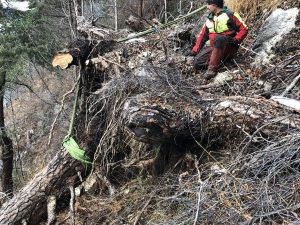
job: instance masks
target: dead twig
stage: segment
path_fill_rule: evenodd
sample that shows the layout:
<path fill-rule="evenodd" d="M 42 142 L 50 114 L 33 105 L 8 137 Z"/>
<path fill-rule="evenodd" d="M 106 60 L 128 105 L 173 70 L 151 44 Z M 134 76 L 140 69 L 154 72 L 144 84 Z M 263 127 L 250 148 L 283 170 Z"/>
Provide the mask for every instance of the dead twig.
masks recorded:
<path fill-rule="evenodd" d="M 286 87 L 288 88 L 284 89 L 286 90 L 282 92 L 280 96 L 284 96 L 283 97 L 291 90 L 292 90 L 297 83 L 300 79 L 300 72 L 294 79 L 291 84 Z M 297 70 L 297 74 L 299 71 L 300 70 Z"/>
<path fill-rule="evenodd" d="M 74 208 L 75 200 L 75 190 L 73 185 L 70 185 L 69 188 L 71 196 L 70 197 L 70 212 L 69 210 L 70 223 L 71 225 L 75 225 L 75 212 Z"/>
<path fill-rule="evenodd" d="M 153 197 L 154 196 L 150 196 L 150 198 L 143 207 L 136 217 L 135 221 L 134 221 L 133 225 L 137 225 L 138 222 L 141 217 L 142 213 L 143 213 L 150 203 Z"/>
<path fill-rule="evenodd" d="M 79 82 L 80 76 L 81 75 L 79 75 L 76 81 L 71 90 L 64 94 L 62 99 L 60 108 L 51 126 L 51 128 L 49 134 L 48 142 L 48 146 L 50 146 L 51 142 L 54 129 L 57 121 L 60 115 L 64 108 L 65 102 L 66 97 L 73 93 L 74 92 L 78 82 Z"/>
<path fill-rule="evenodd" d="M 198 175 L 198 180 L 199 186 L 200 184 L 199 190 L 197 194 L 198 194 L 197 209 L 194 222 L 194 225 L 196 225 L 198 220 L 200 208 L 201 199 L 203 191 L 204 184 L 201 179 L 201 175 L 200 170 L 198 165 L 198 161 L 196 158 L 194 162 L 195 164 L 195 165 Z"/>

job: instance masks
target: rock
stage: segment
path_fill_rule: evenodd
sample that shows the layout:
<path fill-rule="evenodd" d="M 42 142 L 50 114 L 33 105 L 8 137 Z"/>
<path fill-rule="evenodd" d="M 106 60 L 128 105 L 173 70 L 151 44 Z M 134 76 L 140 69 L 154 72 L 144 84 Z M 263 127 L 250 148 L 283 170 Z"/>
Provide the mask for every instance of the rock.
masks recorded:
<path fill-rule="evenodd" d="M 89 193 L 93 194 L 94 193 L 99 190 L 99 185 L 97 177 L 95 174 L 93 174 L 89 176 L 83 184 L 84 190 Z"/>
<path fill-rule="evenodd" d="M 258 37 L 254 44 L 253 50 L 258 54 L 254 61 L 251 65 L 254 67 L 259 67 L 269 64 L 271 58 L 275 56 L 272 53 L 272 47 L 282 39 L 284 35 L 288 34 L 295 26 L 296 19 L 299 12 L 299 8 L 292 8 L 287 10 L 280 9 L 276 9 L 266 20 L 259 32 Z"/>
<path fill-rule="evenodd" d="M 258 87 L 262 87 L 264 91 L 265 92 L 269 92 L 271 91 L 273 86 L 272 83 L 265 80 L 258 80 L 257 83 Z"/>
<path fill-rule="evenodd" d="M 217 84 L 222 85 L 229 81 L 233 80 L 234 77 L 233 76 L 230 72 L 226 71 L 224 72 L 220 73 L 219 72 L 216 76 L 213 81 L 213 83 Z"/>

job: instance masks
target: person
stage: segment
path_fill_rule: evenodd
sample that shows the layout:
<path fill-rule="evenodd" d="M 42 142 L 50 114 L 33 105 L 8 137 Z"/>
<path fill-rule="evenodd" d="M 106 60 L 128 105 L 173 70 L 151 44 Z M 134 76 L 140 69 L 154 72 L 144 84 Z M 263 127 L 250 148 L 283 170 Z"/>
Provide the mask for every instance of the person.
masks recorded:
<path fill-rule="evenodd" d="M 234 12 L 230 10 L 226 7 L 224 7 L 224 0 L 207 0 L 207 7 L 209 11 L 208 18 L 203 27 L 192 50 L 189 55 L 195 56 L 194 63 L 194 68 L 197 70 L 208 68 L 203 77 L 208 80 L 214 77 L 217 73 L 222 61 L 226 61 L 231 59 L 235 57 L 239 48 L 239 44 L 243 41 L 246 36 L 248 32 L 248 28 L 238 13 Z M 204 47 L 208 39 L 210 43 L 210 47 Z"/>

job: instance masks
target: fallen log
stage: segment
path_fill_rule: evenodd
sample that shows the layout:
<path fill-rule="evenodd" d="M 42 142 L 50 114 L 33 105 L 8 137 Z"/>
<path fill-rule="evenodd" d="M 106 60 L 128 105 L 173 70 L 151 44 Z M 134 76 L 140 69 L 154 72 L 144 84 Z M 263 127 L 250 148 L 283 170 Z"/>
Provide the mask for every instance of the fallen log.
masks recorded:
<path fill-rule="evenodd" d="M 94 93 L 92 102 L 95 103 L 89 110 L 98 116 L 95 122 L 103 119 L 100 113 L 105 113 L 108 119 L 112 113 L 117 118 L 117 122 L 122 128 L 119 132 L 109 133 L 107 137 L 122 135 L 122 129 L 126 131 L 127 135 L 136 140 L 158 148 L 160 153 L 158 155 L 163 162 L 159 162 L 160 168 L 167 164 L 166 159 L 173 155 L 181 156 L 190 147 L 196 147 L 200 154 L 202 147 L 211 150 L 217 150 L 211 146 L 222 146 L 222 148 L 236 146 L 237 151 L 239 147 L 235 143 L 244 144 L 248 143 L 246 148 L 258 143 L 262 140 L 270 140 L 280 135 L 288 134 L 292 130 L 297 131 L 300 127 L 300 117 L 293 109 L 280 105 L 274 101 L 258 97 L 230 96 L 221 96 L 213 95 L 208 92 L 194 90 L 192 85 L 180 79 L 175 70 L 157 69 L 145 69 L 141 72 L 125 78 L 115 79 L 107 83 L 100 89 Z M 121 154 L 125 147 L 115 146 L 109 154 L 106 147 L 99 147 L 101 161 L 107 155 L 114 155 Z M 102 101 L 112 107 L 101 112 Z M 156 166 L 158 160 L 149 160 Z M 116 106 L 116 100 L 122 104 Z M 108 147 L 113 145 L 109 142 Z"/>
<path fill-rule="evenodd" d="M 300 120 L 299 115 L 295 114 L 292 110 L 285 109 L 272 101 L 261 98 L 250 98 L 239 96 L 237 97 L 225 97 L 218 99 L 202 99 L 200 104 L 193 105 L 183 101 L 179 103 L 180 107 L 165 103 L 163 99 L 155 98 L 155 104 L 151 105 L 137 97 L 129 100 L 125 103 L 123 115 L 127 131 L 137 140 L 148 143 L 162 143 L 174 139 L 188 139 L 194 137 L 203 137 L 213 134 L 225 137 L 235 135 L 238 131 L 242 131 L 250 135 L 262 126 L 265 127 L 259 131 L 266 136 L 273 136 L 280 130 L 281 132 L 293 128 L 300 129 Z M 147 101 L 151 101 L 148 97 Z"/>
<path fill-rule="evenodd" d="M 10 200 L 4 204 L 0 211 L 0 224 L 21 224 L 22 221 L 26 221 L 29 224 L 38 224 L 42 220 L 47 218 L 47 198 L 50 196 L 56 196 L 59 200 L 65 195 L 68 190 L 68 184 L 73 183 L 79 169 L 84 174 L 85 168 L 69 156 L 67 152 L 61 151 L 50 161 L 46 168 L 45 168 L 39 173 L 23 188 Z"/>
<path fill-rule="evenodd" d="M 196 137 L 202 138 L 213 134 L 225 137 L 229 135 L 235 135 L 239 132 L 240 138 L 244 138 L 245 134 L 250 135 L 262 126 L 265 127 L 259 131 L 266 136 L 271 136 L 292 128 L 300 129 L 300 116 L 291 108 L 285 107 L 271 100 L 260 97 L 228 96 L 218 96 L 209 93 L 209 88 L 205 91 L 197 90 L 197 87 L 193 88 L 193 84 L 187 83 L 176 75 L 176 71 L 167 70 L 149 69 L 143 78 L 139 76 L 139 80 L 133 80 L 129 86 L 140 88 L 141 94 L 135 95 L 128 99 L 124 105 L 122 114 L 124 125 L 129 134 L 137 140 L 147 143 L 162 143 L 176 139 L 190 139 Z"/>
<path fill-rule="evenodd" d="M 57 154 L 40 173 L 39 173 L 23 188 L 10 200 L 3 205 L 0 211 L 0 224 L 19 224 L 23 223 L 30 224 L 38 224 L 47 218 L 47 201 L 48 197 L 56 197 L 57 201 L 56 205 L 59 208 L 63 201 L 59 201 L 69 196 L 69 186 L 75 186 L 79 184 L 78 171 L 84 179 L 90 170 L 74 159 L 65 151 L 59 151 Z M 67 68 L 73 64 L 84 64 L 85 60 L 87 59 L 92 47 L 90 42 L 81 40 L 77 40 L 70 44 L 70 48 L 58 54 L 69 57 L 70 60 L 66 62 L 64 56 L 56 63 L 63 68 Z M 89 88 L 94 85 L 87 80 L 94 75 L 86 72 L 85 68 L 81 67 L 82 78 L 86 86 L 82 89 L 81 96 L 82 103 L 88 96 Z M 78 115 L 77 122 L 80 118 L 80 115 L 85 114 L 85 109 L 81 109 Z M 78 132 L 76 136 L 78 141 L 80 141 L 80 134 L 85 132 Z M 94 151 L 89 151 L 91 159 L 93 156 Z M 97 85 L 103 81 L 98 79 Z M 57 54 L 53 59 L 57 61 Z M 79 129 L 82 127 L 74 125 Z M 105 51 L 105 48 L 100 51 Z"/>

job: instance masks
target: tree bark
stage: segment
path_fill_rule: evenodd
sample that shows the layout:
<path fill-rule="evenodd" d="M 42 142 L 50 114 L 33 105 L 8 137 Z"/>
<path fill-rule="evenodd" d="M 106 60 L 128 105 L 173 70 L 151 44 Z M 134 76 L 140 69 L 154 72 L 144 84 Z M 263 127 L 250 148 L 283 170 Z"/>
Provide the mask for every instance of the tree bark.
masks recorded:
<path fill-rule="evenodd" d="M 2 156 L 1 156 L 3 163 L 2 184 L 2 188 L 4 193 L 5 193 L 10 197 L 14 196 L 13 195 L 13 181 L 12 177 L 13 169 L 13 146 L 12 141 L 8 136 L 5 127 L 4 106 L 4 96 L 5 90 L 6 76 L 6 72 L 2 70 L 0 77 L 0 143 L 2 150 Z"/>
<path fill-rule="evenodd" d="M 280 130 L 281 134 L 286 130 L 293 128 L 300 129 L 300 119 L 298 115 L 294 113 L 292 109 L 287 109 L 270 100 L 259 98 L 252 98 L 237 96 L 235 97 L 224 97 L 220 99 L 202 99 L 200 105 L 196 104 L 192 105 L 187 102 L 181 102 L 175 105 L 166 104 L 163 99 L 159 100 L 159 98 L 155 99 L 155 105 L 150 105 L 139 97 L 133 98 L 126 102 L 123 113 L 126 129 L 136 140 L 148 143 L 162 143 L 177 139 L 189 139 L 197 137 L 205 138 L 208 135 L 222 135 L 223 137 L 236 136 L 237 132 L 247 133 L 251 135 L 259 129 L 259 132 L 265 136 L 274 136 Z M 244 139 L 244 134 L 239 136 Z M 228 137 L 223 139 L 228 142 Z M 146 99 L 151 102 L 153 99 Z"/>
<path fill-rule="evenodd" d="M 5 131 L 3 130 L 1 135 L 1 139 L 2 151 L 3 171 L 2 176 L 2 186 L 3 192 L 7 194 L 9 198 L 13 196 L 13 181 L 12 177 L 13 169 L 13 157 L 14 155 L 12 141 L 7 135 Z"/>
<path fill-rule="evenodd" d="M 140 10 L 139 11 L 140 17 L 143 17 L 143 10 L 144 4 L 144 0 L 140 0 L 140 4 L 139 8 Z"/>
<path fill-rule="evenodd" d="M 165 22 L 164 20 L 165 24 L 167 24 L 168 17 L 167 12 L 167 0 L 165 0 L 164 3 L 164 10 L 165 10 L 164 14 L 165 18 L 164 17 Z"/>
<path fill-rule="evenodd" d="M 68 10 L 69 14 L 68 17 L 71 34 L 71 40 L 74 40 L 77 36 L 77 28 L 76 19 L 74 13 L 73 3 L 72 0 L 69 0 L 68 3 Z"/>
<path fill-rule="evenodd" d="M 84 168 L 80 164 L 70 157 L 66 151 L 61 151 L 49 162 L 48 166 L 39 173 L 22 189 L 9 201 L 4 205 L 0 211 L 0 224 L 20 224 L 22 220 L 26 220 L 28 224 L 38 224 L 42 219 L 46 219 L 47 211 L 47 200 L 48 196 L 56 196 L 62 198 L 68 191 L 68 184 L 73 182 L 74 176 L 75 178 L 78 172 L 74 169 L 80 168 L 84 174 Z"/>

